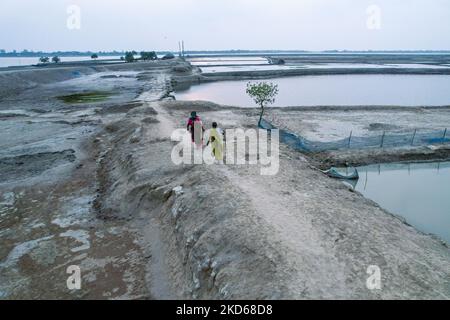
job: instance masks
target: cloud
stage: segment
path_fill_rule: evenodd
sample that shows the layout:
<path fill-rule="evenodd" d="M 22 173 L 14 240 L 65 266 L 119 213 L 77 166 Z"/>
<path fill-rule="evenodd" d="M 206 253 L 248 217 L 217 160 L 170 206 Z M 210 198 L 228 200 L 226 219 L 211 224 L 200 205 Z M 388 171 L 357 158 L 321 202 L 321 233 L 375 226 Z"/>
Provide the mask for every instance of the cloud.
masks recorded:
<path fill-rule="evenodd" d="M 307 50 L 346 49 L 362 50 L 369 49 L 450 49 L 450 7 L 446 0 L 374 0 L 202 0 L 43 0 L 39 1 L 19 0 L 2 0 L 0 6 L 0 45 L 6 49 L 63 50 L 167 49 L 176 50 L 178 40 L 185 39 L 187 49 L 301 49 Z M 382 17 L 382 28 L 376 31 L 366 29 L 367 7 L 373 4 L 380 6 Z M 74 4 L 81 7 L 81 30 L 68 30 L 66 26 L 67 15 L 66 7 Z"/>

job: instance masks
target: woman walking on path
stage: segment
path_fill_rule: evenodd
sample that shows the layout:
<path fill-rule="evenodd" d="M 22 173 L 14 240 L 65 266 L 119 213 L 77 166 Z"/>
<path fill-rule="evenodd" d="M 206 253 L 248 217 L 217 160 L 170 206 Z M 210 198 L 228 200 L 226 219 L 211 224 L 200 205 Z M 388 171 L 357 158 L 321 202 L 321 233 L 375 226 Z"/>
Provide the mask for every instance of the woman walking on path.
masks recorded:
<path fill-rule="evenodd" d="M 191 134 L 191 141 L 197 145 L 198 146 L 202 146 L 203 144 L 203 133 L 205 130 L 203 126 L 202 122 L 200 118 L 194 110 L 191 114 L 190 119 L 189 117 L 187 125 L 187 129 Z"/>
<path fill-rule="evenodd" d="M 223 160 L 223 134 L 222 130 L 218 127 L 216 122 L 213 122 L 212 127 L 211 131 L 210 129 L 209 137 L 207 145 L 211 142 L 212 152 L 216 160 L 221 163 Z"/>

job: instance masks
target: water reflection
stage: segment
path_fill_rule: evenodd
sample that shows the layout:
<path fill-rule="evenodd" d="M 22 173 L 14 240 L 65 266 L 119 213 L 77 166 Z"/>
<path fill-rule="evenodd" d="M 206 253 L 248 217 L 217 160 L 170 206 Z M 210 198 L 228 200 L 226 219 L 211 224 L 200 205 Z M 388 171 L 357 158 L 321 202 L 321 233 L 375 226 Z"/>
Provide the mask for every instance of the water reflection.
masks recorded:
<path fill-rule="evenodd" d="M 435 234 L 450 243 L 450 162 L 437 162 L 432 163 L 386 164 L 382 164 L 358 167 L 360 178 L 354 188 L 368 198 L 376 202 L 389 211 L 402 216 L 412 225 L 423 232 Z"/>
<path fill-rule="evenodd" d="M 303 76 L 279 78 L 266 80 L 279 85 L 279 94 L 276 99 L 275 106 L 309 106 L 332 105 L 387 105 L 410 106 L 450 105 L 450 75 L 334 75 L 330 76 Z M 176 89 L 175 94 L 177 100 L 203 100 L 215 102 L 220 104 L 249 107 L 256 107 L 246 93 L 246 85 L 249 80 L 240 80 L 238 81 L 224 81 L 194 85 L 188 88 Z"/>

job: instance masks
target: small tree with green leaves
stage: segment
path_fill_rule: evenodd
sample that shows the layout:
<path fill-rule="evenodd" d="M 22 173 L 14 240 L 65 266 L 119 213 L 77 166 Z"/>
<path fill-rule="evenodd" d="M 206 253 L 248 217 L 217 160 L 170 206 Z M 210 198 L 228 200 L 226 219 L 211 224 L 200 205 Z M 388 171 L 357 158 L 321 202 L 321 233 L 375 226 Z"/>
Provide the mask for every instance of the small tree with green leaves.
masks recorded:
<path fill-rule="evenodd" d="M 135 56 L 135 51 L 131 52 L 126 52 L 125 55 L 125 61 L 128 62 L 133 62 L 135 61 L 134 54 Z"/>
<path fill-rule="evenodd" d="M 61 60 L 58 56 L 54 56 L 52 59 L 52 62 L 57 63 L 61 62 Z"/>
<path fill-rule="evenodd" d="M 92 54 L 91 57 L 91 59 L 95 59 L 93 60 L 98 59 L 98 55 L 96 54 Z"/>
<path fill-rule="evenodd" d="M 139 54 L 141 55 L 141 59 L 145 61 L 150 60 L 156 60 L 157 58 L 156 52 L 153 51 L 149 52 L 143 51 Z"/>
<path fill-rule="evenodd" d="M 266 106 L 275 102 L 275 98 L 278 93 L 278 85 L 268 82 L 264 82 L 254 83 L 248 82 L 247 85 L 246 93 L 253 99 L 255 103 L 259 105 L 261 109 L 258 125 L 259 126 L 261 122 Z"/>
<path fill-rule="evenodd" d="M 50 59 L 48 58 L 50 57 L 40 57 L 39 62 L 44 64 L 48 63 Z"/>

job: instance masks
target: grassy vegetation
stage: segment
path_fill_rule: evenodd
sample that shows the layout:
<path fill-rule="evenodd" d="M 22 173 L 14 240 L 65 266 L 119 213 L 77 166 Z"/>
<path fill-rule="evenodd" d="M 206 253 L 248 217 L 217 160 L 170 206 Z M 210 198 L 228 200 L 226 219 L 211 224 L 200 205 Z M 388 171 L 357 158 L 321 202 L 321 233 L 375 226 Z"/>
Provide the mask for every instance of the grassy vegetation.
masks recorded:
<path fill-rule="evenodd" d="M 66 103 L 74 104 L 75 103 L 91 103 L 100 102 L 105 100 L 109 98 L 113 93 L 105 91 L 93 91 L 91 92 L 80 93 L 69 95 L 63 96 L 59 96 L 58 99 Z"/>

